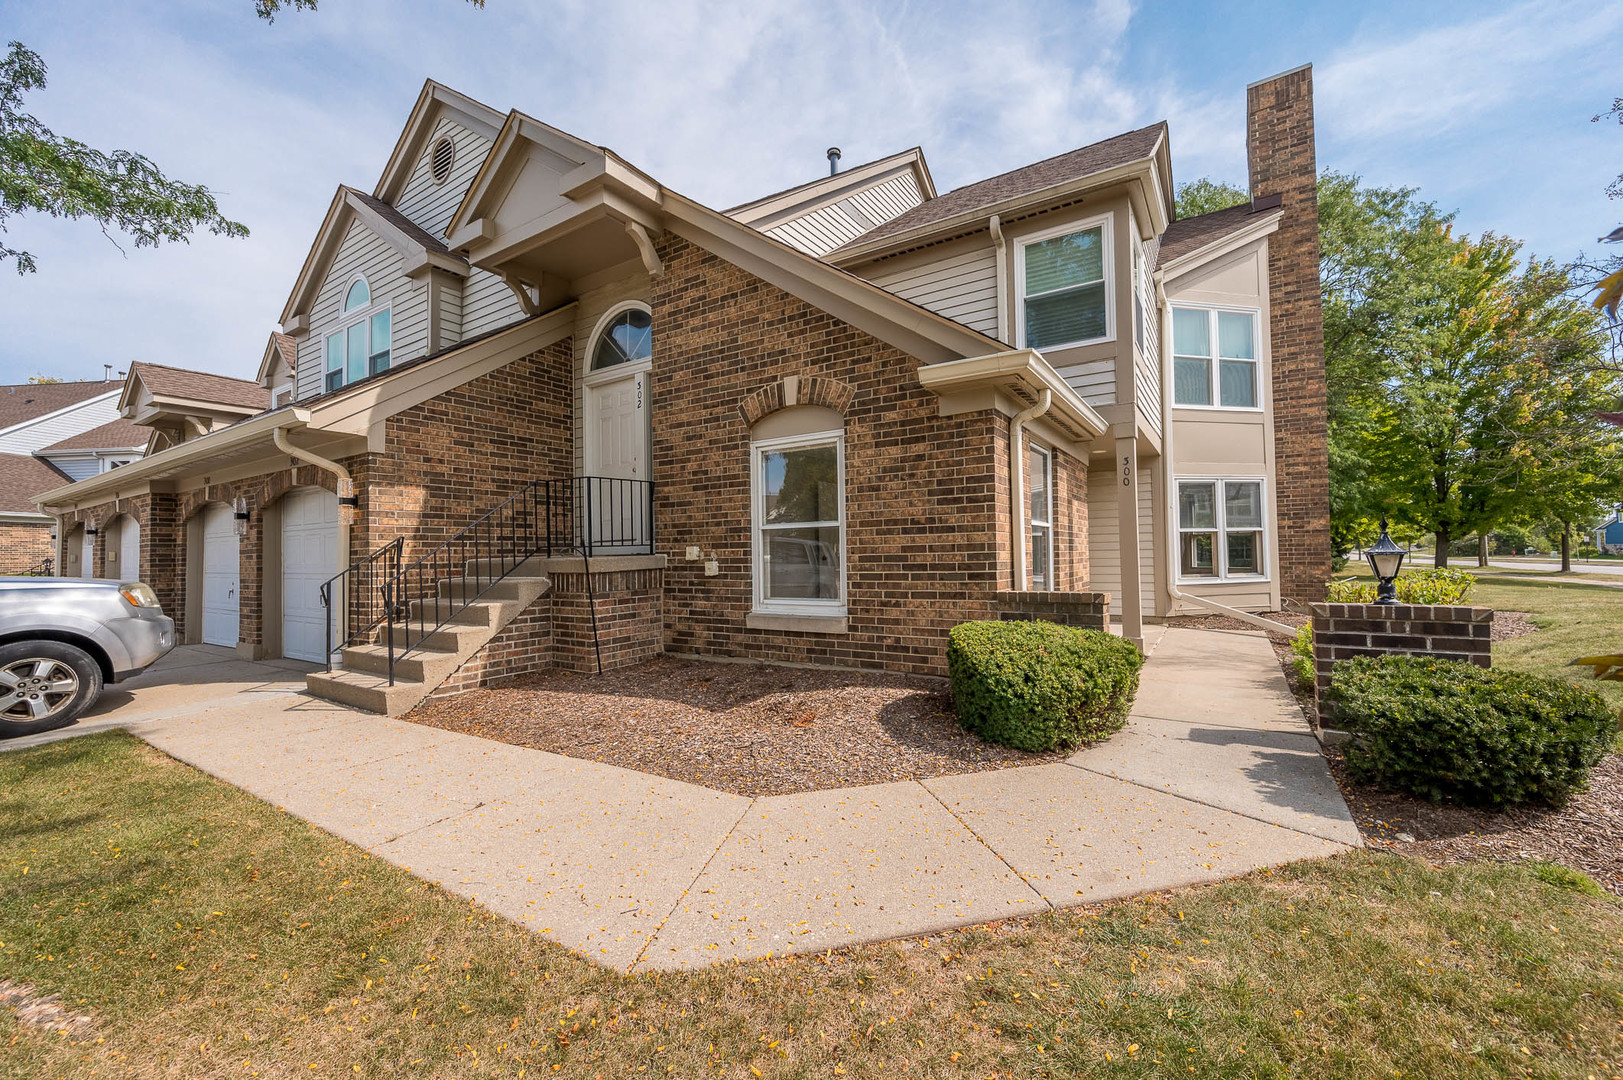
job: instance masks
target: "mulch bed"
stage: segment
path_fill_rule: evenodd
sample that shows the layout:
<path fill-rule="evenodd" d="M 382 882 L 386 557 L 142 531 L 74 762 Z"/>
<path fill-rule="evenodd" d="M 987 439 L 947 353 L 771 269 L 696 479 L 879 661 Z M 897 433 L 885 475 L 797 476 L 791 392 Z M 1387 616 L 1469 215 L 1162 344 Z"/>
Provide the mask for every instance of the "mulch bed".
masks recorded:
<path fill-rule="evenodd" d="M 619 766 L 748 796 L 775 795 L 1045 763 L 1066 758 L 1067 752 L 1029 753 L 986 742 L 959 727 L 944 680 L 893 674 L 708 661 L 665 656 L 599 676 L 554 671 L 423 706 L 405 718 L 426 725 Z"/>

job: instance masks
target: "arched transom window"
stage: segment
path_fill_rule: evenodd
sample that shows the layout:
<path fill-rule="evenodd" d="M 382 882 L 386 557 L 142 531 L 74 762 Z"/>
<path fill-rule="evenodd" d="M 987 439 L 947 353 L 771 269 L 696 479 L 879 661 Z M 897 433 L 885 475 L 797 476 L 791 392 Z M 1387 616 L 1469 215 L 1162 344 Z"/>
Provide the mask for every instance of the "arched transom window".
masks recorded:
<path fill-rule="evenodd" d="M 628 308 L 612 318 L 603 328 L 597 341 L 591 360 L 591 369 L 595 371 L 630 362 L 650 359 L 652 355 L 652 322 L 650 313 L 638 307 Z"/>
<path fill-rule="evenodd" d="M 368 284 L 364 278 L 358 278 L 351 286 L 346 295 L 343 310 L 347 312 L 369 305 L 371 298 Z"/>

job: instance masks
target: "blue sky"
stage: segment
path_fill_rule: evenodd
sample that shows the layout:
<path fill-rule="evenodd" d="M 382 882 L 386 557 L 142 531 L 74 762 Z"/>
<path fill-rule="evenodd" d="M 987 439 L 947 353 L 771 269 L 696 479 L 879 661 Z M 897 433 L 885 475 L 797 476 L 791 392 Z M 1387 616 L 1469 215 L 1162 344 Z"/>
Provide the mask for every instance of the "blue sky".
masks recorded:
<path fill-rule="evenodd" d="M 56 130 L 101 147 L 140 150 L 177 178 L 208 184 L 252 237 L 120 252 L 90 224 L 14 218 L 8 241 L 37 255 L 41 271 L 22 279 L 0 271 L 0 383 L 40 373 L 86 379 L 142 359 L 251 377 L 336 183 L 371 189 L 426 75 L 504 109 L 515 107 L 617 151 L 679 191 L 722 208 L 821 174 L 826 146 L 841 145 L 847 165 L 922 144 L 941 191 L 1161 118 L 1171 121 L 1175 177 L 1244 180 L 1244 90 L 1246 83 L 1311 60 L 1317 83 L 1319 163 L 1384 184 L 1406 184 L 1459 215 L 1463 230 L 1506 232 L 1540 254 L 1570 259 L 1623 218 L 1602 188 L 1623 169 L 1623 127 L 1589 122 L 1623 91 L 1615 62 L 1623 42 L 1623 5 L 1586 3 L 1195 4 L 1101 0 L 1097 4 L 824 0 L 743 3 L 489 0 L 483 11 L 454 0 L 322 0 L 322 10 L 259 21 L 246 0 L 0 0 L 0 40 L 21 39 L 50 65 L 50 87 L 29 100 L 34 113 Z"/>

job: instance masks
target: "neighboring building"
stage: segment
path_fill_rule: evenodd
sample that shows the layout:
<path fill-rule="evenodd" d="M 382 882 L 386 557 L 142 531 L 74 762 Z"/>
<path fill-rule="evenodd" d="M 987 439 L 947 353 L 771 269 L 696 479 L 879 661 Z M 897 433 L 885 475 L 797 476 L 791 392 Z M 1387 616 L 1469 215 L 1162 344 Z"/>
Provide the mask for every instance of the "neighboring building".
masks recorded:
<path fill-rule="evenodd" d="M 1623 507 L 1614 511 L 1613 519 L 1594 530 L 1593 537 L 1595 545 L 1602 554 L 1623 554 Z"/>
<path fill-rule="evenodd" d="M 1321 595 L 1330 557 L 1311 73 L 1305 66 L 1247 89 L 1251 203 L 1186 221 L 1174 221 L 1171 132 L 1159 123 L 940 195 L 917 148 L 819 179 L 722 213 L 668 189 L 615 154 L 515 111 L 503 115 L 430 80 L 371 193 L 340 185 L 263 355 L 257 383 L 278 407 L 243 419 L 185 413 L 184 394 L 141 377 L 162 412 L 135 416 L 180 438 L 134 466 L 52 491 L 40 501 L 71 536 L 87 522 L 122 515 L 140 524 L 142 572 L 191 641 L 235 646 L 245 654 L 325 659 L 330 618 L 344 670 L 310 677 L 315 692 L 388 710 L 540 666 L 626 663 L 659 650 L 943 673 L 946 631 L 964 619 L 1049 617 L 1099 627 L 1116 611 L 1124 633 L 1138 639 L 1143 619 L 1202 609 L 1191 596 L 1255 611 Z M 372 617 L 394 620 L 396 687 L 388 688 Z M 528 556 L 519 573 L 470 608 L 466 596 Z M 329 610 L 320 587 L 347 566 Z"/>

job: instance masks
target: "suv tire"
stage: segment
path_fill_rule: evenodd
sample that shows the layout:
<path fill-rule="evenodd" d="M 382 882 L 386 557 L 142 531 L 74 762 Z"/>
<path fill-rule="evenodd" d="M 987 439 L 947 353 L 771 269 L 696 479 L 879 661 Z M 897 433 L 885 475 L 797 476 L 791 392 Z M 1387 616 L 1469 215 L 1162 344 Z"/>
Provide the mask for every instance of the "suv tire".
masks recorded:
<path fill-rule="evenodd" d="M 103 686 L 103 676 L 99 665 L 87 652 L 71 644 L 49 640 L 35 640 L 0 645 L 0 738 L 18 737 L 57 729 L 75 722 L 100 696 Z"/>

